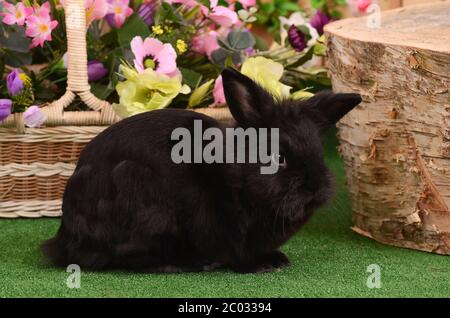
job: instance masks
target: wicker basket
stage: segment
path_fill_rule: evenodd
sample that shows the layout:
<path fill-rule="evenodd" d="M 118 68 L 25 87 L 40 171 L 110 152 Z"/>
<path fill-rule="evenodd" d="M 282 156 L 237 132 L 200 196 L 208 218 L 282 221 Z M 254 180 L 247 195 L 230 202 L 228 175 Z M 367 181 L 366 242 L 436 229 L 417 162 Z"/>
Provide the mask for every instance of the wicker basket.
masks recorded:
<path fill-rule="evenodd" d="M 119 120 L 108 102 L 97 99 L 90 91 L 87 74 L 86 26 L 84 0 L 66 0 L 65 12 L 68 47 L 68 80 L 66 93 L 58 100 L 44 106 L 42 110 L 47 114 L 48 118 L 43 128 L 25 128 L 22 113 L 15 113 L 0 125 L 0 217 L 6 218 L 25 217 L 39 217 L 46 216 L 53 217 L 61 215 L 61 201 L 66 182 L 75 168 L 77 160 L 82 149 L 90 140 L 108 126 Z M 228 121 L 232 119 L 227 108 L 200 109 L 199 111 L 222 121 Z M 66 107 L 70 105 L 76 95 L 93 110 L 80 112 L 64 111 Z"/>

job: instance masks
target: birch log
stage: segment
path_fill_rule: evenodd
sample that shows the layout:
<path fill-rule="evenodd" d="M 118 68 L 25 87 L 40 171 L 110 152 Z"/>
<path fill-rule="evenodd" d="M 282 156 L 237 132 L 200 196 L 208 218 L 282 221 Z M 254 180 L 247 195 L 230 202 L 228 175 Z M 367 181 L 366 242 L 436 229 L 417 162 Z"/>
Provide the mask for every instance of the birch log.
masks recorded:
<path fill-rule="evenodd" d="M 328 40 L 328 62 L 334 91 L 343 92 L 359 92 L 363 97 L 363 103 L 354 110 L 339 123 L 340 152 L 344 160 L 353 209 L 353 231 L 383 243 L 397 246 L 450 255 L 450 32 L 450 1 L 386 11 L 377 16 L 348 19 L 329 24 L 326 29 Z"/>

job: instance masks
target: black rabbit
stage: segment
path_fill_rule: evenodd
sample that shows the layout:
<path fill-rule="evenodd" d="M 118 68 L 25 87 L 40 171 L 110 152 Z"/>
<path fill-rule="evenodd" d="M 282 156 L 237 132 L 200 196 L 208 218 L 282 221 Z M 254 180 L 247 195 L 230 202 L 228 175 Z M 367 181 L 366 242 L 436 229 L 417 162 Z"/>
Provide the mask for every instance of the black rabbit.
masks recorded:
<path fill-rule="evenodd" d="M 325 130 L 361 102 L 360 95 L 354 94 L 319 93 L 307 101 L 275 101 L 271 95 L 246 76 L 229 68 L 222 73 L 226 100 L 238 127 L 279 128 L 280 152 L 283 156 L 276 174 L 260 174 L 261 163 L 210 163 L 174 163 L 170 153 L 176 141 L 170 140 L 174 128 L 184 127 L 192 131 L 195 119 L 202 121 L 202 128 L 217 127 L 223 131 L 226 127 L 210 117 L 186 110 L 166 109 L 143 113 L 123 120 L 108 128 L 91 141 L 82 152 L 73 176 L 68 181 L 63 200 L 63 213 L 61 225 L 56 236 L 43 245 L 44 252 L 56 266 L 66 266 L 72 263 L 80 265 L 82 269 L 96 270 L 119 268 L 141 271 L 201 271 L 220 266 L 239 272 L 254 272 L 269 271 L 289 264 L 289 259 L 277 249 L 301 228 L 317 208 L 325 203 L 332 194 L 332 176 L 325 165 L 321 137 Z"/>

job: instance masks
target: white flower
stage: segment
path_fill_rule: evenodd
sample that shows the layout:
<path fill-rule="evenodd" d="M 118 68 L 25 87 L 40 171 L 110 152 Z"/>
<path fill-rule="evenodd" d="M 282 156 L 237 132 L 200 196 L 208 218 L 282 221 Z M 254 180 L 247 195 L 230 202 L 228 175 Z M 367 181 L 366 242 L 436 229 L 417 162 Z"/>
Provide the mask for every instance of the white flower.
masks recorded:
<path fill-rule="evenodd" d="M 36 128 L 42 125 L 47 119 L 47 115 L 37 106 L 29 106 L 31 107 L 27 108 L 23 115 L 23 119 L 26 126 L 32 128 Z"/>

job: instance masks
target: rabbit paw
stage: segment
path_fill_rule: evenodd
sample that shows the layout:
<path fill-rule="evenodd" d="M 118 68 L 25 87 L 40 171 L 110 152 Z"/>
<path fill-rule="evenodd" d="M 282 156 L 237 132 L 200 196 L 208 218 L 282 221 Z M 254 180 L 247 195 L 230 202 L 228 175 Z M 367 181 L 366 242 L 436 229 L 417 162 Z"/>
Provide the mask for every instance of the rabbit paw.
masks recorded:
<path fill-rule="evenodd" d="M 237 264 L 233 266 L 233 270 L 238 273 L 257 273 L 272 272 L 275 268 L 270 264 L 263 262 L 262 263 L 242 264 Z"/>
<path fill-rule="evenodd" d="M 269 263 L 275 268 L 282 268 L 287 266 L 291 263 L 290 262 L 288 258 L 285 254 L 281 252 L 276 250 L 276 251 L 270 253 L 265 256 L 265 260 Z"/>
<path fill-rule="evenodd" d="M 275 251 L 264 255 L 256 261 L 252 262 L 242 263 L 234 265 L 233 268 L 234 271 L 240 273 L 256 273 L 271 272 L 275 270 L 280 269 L 290 264 L 289 260 L 286 255 L 279 251 Z"/>

